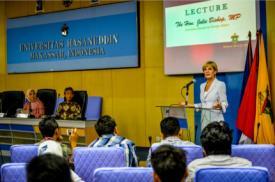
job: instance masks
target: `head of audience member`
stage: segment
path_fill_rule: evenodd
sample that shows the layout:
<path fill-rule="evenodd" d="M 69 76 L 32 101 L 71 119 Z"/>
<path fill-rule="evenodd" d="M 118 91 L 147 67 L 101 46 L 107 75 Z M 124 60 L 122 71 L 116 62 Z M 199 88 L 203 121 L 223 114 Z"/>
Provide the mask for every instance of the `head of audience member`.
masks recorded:
<path fill-rule="evenodd" d="M 161 132 L 163 136 L 163 138 L 166 138 L 172 136 L 178 136 L 179 134 L 180 129 L 180 125 L 178 119 L 174 117 L 167 117 L 162 120 L 160 124 Z"/>
<path fill-rule="evenodd" d="M 213 122 L 209 124 L 204 128 L 200 137 L 201 143 L 203 148 L 206 155 L 231 155 L 232 132 L 232 131 L 227 124 L 226 122 L 221 121 L 219 122 Z"/>
<path fill-rule="evenodd" d="M 72 87 L 67 87 L 66 89 L 65 87 L 64 94 L 64 101 L 69 103 L 70 101 L 71 103 L 74 96 L 74 91 Z"/>
<path fill-rule="evenodd" d="M 39 156 L 38 156 L 32 159 L 28 165 L 27 166 L 27 181 L 30 182 L 38 182 L 36 181 L 43 182 L 49 182 L 47 181 L 56 182 L 72 182 L 69 165 L 66 160 L 62 157 L 52 154 L 47 154 Z"/>
<path fill-rule="evenodd" d="M 28 89 L 26 92 L 26 99 L 30 102 L 35 102 L 37 100 L 36 93 L 34 89 Z"/>
<path fill-rule="evenodd" d="M 115 134 L 117 133 L 116 124 L 115 120 L 110 116 L 109 115 L 105 115 L 101 117 L 100 117 L 95 125 L 95 127 L 97 134 L 101 137 L 102 135 Z"/>
<path fill-rule="evenodd" d="M 216 63 L 213 61 L 208 61 L 203 65 L 202 69 L 204 74 L 204 76 L 207 80 L 211 80 L 215 78 L 218 71 L 218 67 Z"/>
<path fill-rule="evenodd" d="M 169 181 L 178 182 L 183 182 L 188 175 L 186 167 L 186 158 L 185 151 L 183 150 L 170 145 L 160 145 L 156 150 L 152 152 L 151 161 L 154 172 L 153 176 L 155 182 L 171 182 Z"/>
<path fill-rule="evenodd" d="M 55 140 L 57 140 L 61 139 L 61 134 L 59 128 L 59 126 L 55 119 L 52 117 L 45 117 L 47 118 L 43 118 L 39 123 L 39 129 L 44 139 L 45 138 L 51 138 Z"/>

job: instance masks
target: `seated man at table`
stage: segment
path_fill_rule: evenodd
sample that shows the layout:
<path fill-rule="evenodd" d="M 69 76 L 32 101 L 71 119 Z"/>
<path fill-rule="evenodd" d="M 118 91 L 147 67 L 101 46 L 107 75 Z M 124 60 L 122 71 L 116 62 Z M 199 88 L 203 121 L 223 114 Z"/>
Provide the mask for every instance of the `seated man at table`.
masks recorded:
<path fill-rule="evenodd" d="M 119 136 L 117 131 L 116 124 L 115 120 L 111 117 L 107 115 L 100 117 L 99 119 L 95 125 L 95 128 L 97 133 L 99 137 L 90 144 L 89 143 L 89 147 L 121 147 L 125 150 L 127 166 L 136 166 L 138 165 L 137 158 L 135 151 L 135 144 L 131 141 L 125 138 L 126 137 Z"/>
<path fill-rule="evenodd" d="M 38 155 L 50 154 L 54 154 L 65 158 L 69 163 L 70 157 L 67 152 L 68 152 L 68 148 L 64 147 L 65 145 L 62 146 L 61 142 L 62 138 L 58 124 L 54 118 L 48 117 L 40 121 L 39 125 L 39 129 L 43 137 L 43 139 L 39 144 L 38 151 Z M 71 170 L 71 175 L 74 182 L 78 182 L 82 181 L 80 177 L 75 173 Z M 71 143 L 72 150 L 76 145 L 76 143 Z"/>
<path fill-rule="evenodd" d="M 64 102 L 60 103 L 57 110 L 56 114 L 56 118 L 62 119 L 65 120 L 74 120 L 81 119 L 81 108 L 79 104 L 73 101 L 74 93 L 74 91 L 72 87 L 66 87 L 64 91 Z"/>
<path fill-rule="evenodd" d="M 165 144 L 169 144 L 174 146 L 193 145 L 195 144 L 193 143 L 188 141 L 184 141 L 179 138 L 180 126 L 178 119 L 174 117 L 166 117 L 168 118 L 164 118 L 160 123 L 160 127 L 163 139 L 160 142 L 152 144 L 152 145 L 149 151 L 147 159 L 147 166 L 151 166 L 150 162 L 151 160 L 151 158 L 152 148 L 156 148 L 161 145 Z"/>
<path fill-rule="evenodd" d="M 187 176 L 186 161 L 186 156 L 184 150 L 174 147 L 170 145 L 162 145 L 156 149 L 152 154 L 152 165 L 154 172 L 153 176 L 154 180 L 154 182 L 183 182 Z"/>
<path fill-rule="evenodd" d="M 241 158 L 237 157 L 231 157 L 232 130 L 228 127 L 227 123 L 220 121 L 222 122 L 213 122 L 207 125 L 203 130 L 200 138 L 202 146 L 204 150 L 206 157 L 192 161 L 188 166 L 188 171 L 189 175 L 187 181 L 193 181 L 194 176 L 196 170 L 200 168 L 217 167 L 251 167 L 252 163 L 246 159 Z"/>

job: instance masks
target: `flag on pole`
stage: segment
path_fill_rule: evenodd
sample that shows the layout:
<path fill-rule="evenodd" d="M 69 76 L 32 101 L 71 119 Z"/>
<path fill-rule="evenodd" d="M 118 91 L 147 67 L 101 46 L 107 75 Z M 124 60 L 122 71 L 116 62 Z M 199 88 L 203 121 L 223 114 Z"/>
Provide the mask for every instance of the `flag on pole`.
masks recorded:
<path fill-rule="evenodd" d="M 255 121 L 256 105 L 256 94 L 257 86 L 258 62 L 259 58 L 258 57 L 259 50 L 258 39 L 258 35 L 257 37 L 257 41 L 255 50 L 254 57 L 248 78 L 247 82 L 242 99 L 238 112 L 237 120 L 236 125 L 239 130 L 249 138 L 252 140 L 254 139 L 254 125 Z"/>
<path fill-rule="evenodd" d="M 256 103 L 256 113 L 255 117 L 254 136 L 254 141 L 255 143 L 264 144 L 275 144 L 275 127 L 274 122 L 272 119 L 271 98 L 269 80 L 267 67 L 265 50 L 264 41 L 262 33 L 260 33 L 259 40 L 259 64 L 258 73 Z"/>
<path fill-rule="evenodd" d="M 253 60 L 252 48 L 251 39 L 251 31 L 249 31 L 248 35 L 249 39 L 247 49 L 246 59 L 245 66 L 245 70 L 244 70 L 242 86 L 240 98 L 240 103 L 241 103 L 244 93 L 244 92 L 248 79 Z M 253 139 L 248 138 L 246 135 L 239 130 L 238 131 L 239 144 L 249 144 L 253 143 Z"/>
<path fill-rule="evenodd" d="M 241 93 L 241 95 L 240 99 L 242 100 L 242 99 L 244 92 L 247 82 L 249 75 L 253 60 L 252 48 L 251 41 L 251 34 L 250 30 L 248 34 L 249 38 L 248 45 L 247 49 L 246 60 L 244 73 L 243 78 Z"/>

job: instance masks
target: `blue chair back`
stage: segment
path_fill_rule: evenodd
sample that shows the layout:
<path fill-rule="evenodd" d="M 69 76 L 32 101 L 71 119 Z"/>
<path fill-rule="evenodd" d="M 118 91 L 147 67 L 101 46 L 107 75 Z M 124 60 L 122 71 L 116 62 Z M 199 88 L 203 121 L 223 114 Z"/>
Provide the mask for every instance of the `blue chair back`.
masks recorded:
<path fill-rule="evenodd" d="M 10 149 L 11 157 L 11 162 L 16 163 L 26 163 L 30 162 L 30 160 L 38 155 L 38 146 L 36 145 L 12 145 Z"/>
<path fill-rule="evenodd" d="M 1 182 L 26 182 L 27 180 L 26 167 L 26 163 L 6 163 L 1 166 Z"/>
<path fill-rule="evenodd" d="M 260 144 L 247 144 L 243 145 L 232 145 L 232 156 L 241 157 L 251 161 L 253 166 L 258 166 L 265 167 L 268 169 L 270 176 L 270 180 L 274 182 L 275 182 L 275 147 L 274 145 Z"/>
<path fill-rule="evenodd" d="M 174 146 L 177 147 L 185 151 L 186 153 L 187 164 L 188 164 L 194 160 L 196 159 L 203 158 L 203 151 L 201 146 L 195 145 L 184 145 L 180 146 Z M 158 146 L 154 146 L 153 144 L 152 149 L 151 147 L 152 152 L 156 150 L 160 145 Z"/>
<path fill-rule="evenodd" d="M 269 180 L 268 170 L 266 168 L 258 167 L 252 167 L 250 168 L 203 168 L 196 171 L 194 181 L 197 182 L 203 182 L 207 181 L 216 182 L 268 182 Z"/>
<path fill-rule="evenodd" d="M 76 149 L 75 147 L 73 154 L 75 169 L 75 171 L 82 179 L 83 180 L 87 182 L 92 182 L 93 180 L 93 174 L 95 169 L 102 167 L 126 167 L 126 156 L 124 150 L 125 149 L 114 147 L 101 147 L 97 148 L 81 147 L 77 147 Z"/>
<path fill-rule="evenodd" d="M 94 182 L 107 182 L 105 181 L 112 182 L 127 182 L 131 181 L 144 182 L 153 182 L 153 172 L 152 168 L 134 167 L 124 167 L 122 168 L 99 168 L 95 170 L 94 175 Z"/>

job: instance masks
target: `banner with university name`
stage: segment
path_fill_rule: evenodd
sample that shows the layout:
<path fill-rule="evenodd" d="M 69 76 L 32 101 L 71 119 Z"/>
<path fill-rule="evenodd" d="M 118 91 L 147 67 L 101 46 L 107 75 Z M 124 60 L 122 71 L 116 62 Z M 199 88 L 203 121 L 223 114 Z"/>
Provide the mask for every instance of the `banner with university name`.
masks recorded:
<path fill-rule="evenodd" d="M 139 41 L 138 32 L 137 2 L 127 2 L 101 6 L 54 13 L 44 14 L 13 19 L 8 19 L 7 24 L 7 65 L 8 73 L 41 72 L 53 71 L 76 70 L 116 68 L 135 67 L 139 67 L 138 48 Z"/>

